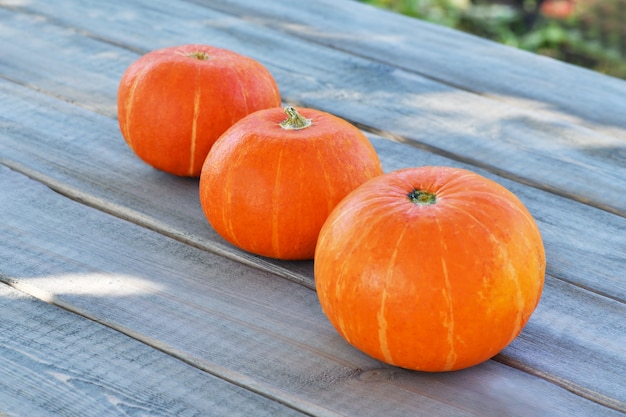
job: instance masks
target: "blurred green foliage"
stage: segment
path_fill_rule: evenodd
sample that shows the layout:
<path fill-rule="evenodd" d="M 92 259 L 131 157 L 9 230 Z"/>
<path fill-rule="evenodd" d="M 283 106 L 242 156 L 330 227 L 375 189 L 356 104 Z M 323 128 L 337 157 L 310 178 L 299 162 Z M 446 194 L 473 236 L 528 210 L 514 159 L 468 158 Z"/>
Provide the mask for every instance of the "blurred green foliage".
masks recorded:
<path fill-rule="evenodd" d="M 565 18 L 551 18 L 540 13 L 538 2 L 531 0 L 503 2 L 483 0 L 360 0 L 360 1 L 410 16 L 457 29 L 512 46 L 551 57 L 626 80 L 626 0 L 577 0 L 575 11 Z"/>

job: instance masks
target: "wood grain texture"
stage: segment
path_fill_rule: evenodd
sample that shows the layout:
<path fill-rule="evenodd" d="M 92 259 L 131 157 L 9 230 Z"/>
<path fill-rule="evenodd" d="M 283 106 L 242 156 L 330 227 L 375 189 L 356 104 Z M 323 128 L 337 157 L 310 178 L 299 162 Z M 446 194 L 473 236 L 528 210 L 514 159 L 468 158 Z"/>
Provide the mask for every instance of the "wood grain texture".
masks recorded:
<path fill-rule="evenodd" d="M 128 148 L 121 137 L 116 121 L 10 83 L 0 81 L 0 93 L 7 98 L 2 103 L 3 113 L 0 120 L 5 128 L 0 134 L 0 162 L 23 172 L 76 199 L 198 247 L 283 276 L 313 288 L 311 263 L 274 261 L 248 254 L 229 245 L 211 229 L 204 217 L 198 199 L 197 180 L 174 177 L 157 171 L 143 164 Z M 548 274 L 623 302 L 626 298 L 626 282 L 621 266 L 626 260 L 625 219 L 597 209 L 495 176 L 485 171 L 418 149 L 372 136 L 374 145 L 380 155 L 385 171 L 421 165 L 448 165 L 471 169 L 501 183 L 519 196 L 537 220 L 544 238 L 548 259 Z"/>
<path fill-rule="evenodd" d="M 29 296 L 6 285 L 0 284 L 0 404 L 0 415 L 21 416 L 122 416 L 139 415 L 162 416 L 302 416 L 303 414 L 281 404 L 211 375 L 109 328 Z"/>
<path fill-rule="evenodd" d="M 538 218 L 546 217 L 547 228 L 554 231 L 555 237 L 562 233 L 567 235 L 562 241 L 566 246 L 563 253 L 555 252 L 555 261 L 550 265 L 556 270 L 555 274 L 578 284 L 624 300 L 626 291 L 624 280 L 617 276 L 615 266 L 623 260 L 626 244 L 623 239 L 618 239 L 625 226 L 612 218 L 596 211 L 579 208 L 575 205 L 567 205 L 566 211 L 574 210 L 579 215 L 567 220 L 567 224 L 562 224 L 563 220 L 557 218 L 563 200 L 552 198 L 545 193 L 534 193 L 529 190 L 527 194 L 536 196 L 538 205 L 543 200 L 546 207 L 556 206 L 553 214 L 533 211 Z M 96 107 L 114 109 L 114 93 L 118 80 L 126 65 L 135 58 L 132 53 L 122 48 L 116 48 L 104 43 L 76 34 L 73 29 L 50 25 L 49 21 L 26 16 L 25 20 L 36 20 L 24 29 L 21 36 L 25 36 L 32 31 L 44 31 L 49 35 L 43 48 L 33 55 L 44 56 L 47 50 L 53 49 L 55 44 L 74 45 L 71 54 L 60 50 L 58 54 L 53 54 L 49 59 L 54 60 L 57 55 L 65 62 L 73 63 L 77 81 L 98 89 L 98 94 L 93 94 L 91 107 L 89 101 L 83 104 L 89 108 Z M 124 190 L 119 189 L 107 190 L 122 181 L 128 176 L 149 174 L 152 178 L 162 180 L 172 185 L 170 197 L 161 204 L 175 203 L 181 195 L 194 188 L 193 182 L 185 183 L 184 190 L 180 190 L 172 184 L 180 182 L 141 167 L 130 166 L 128 172 L 115 178 L 107 178 L 103 180 L 96 178 L 88 179 L 91 189 L 104 189 L 108 195 L 105 200 L 115 199 L 134 211 L 128 214 L 118 206 L 110 205 L 109 210 L 118 210 L 121 215 L 133 215 L 142 219 L 148 226 L 165 228 L 163 224 L 155 225 L 149 218 L 156 217 L 151 213 L 145 211 L 153 209 L 137 201 L 136 191 L 132 189 Z M 118 166 L 121 162 L 120 156 L 113 152 L 120 152 L 125 159 L 131 151 L 124 148 L 115 124 L 107 123 L 108 129 L 103 131 L 95 131 L 96 127 L 91 127 L 104 119 L 93 116 L 96 120 L 80 122 L 78 117 L 70 123 L 80 128 L 71 142 L 80 146 L 80 137 L 91 138 L 85 150 L 95 146 L 105 146 L 100 151 L 82 154 L 91 162 L 111 156 L 96 172 L 103 173 L 107 170 L 107 166 Z M 207 241 L 197 242 L 192 231 L 202 228 L 212 237 L 216 235 L 207 229 L 205 224 L 195 224 L 182 228 L 178 225 L 188 218 L 197 216 L 199 205 L 181 208 L 176 206 L 169 208 L 162 218 L 174 221 L 174 227 L 168 229 L 168 233 L 178 236 L 182 239 L 193 239 L 192 243 L 207 246 Z M 73 118 L 71 109 L 65 109 L 62 116 L 57 115 L 55 120 L 46 119 L 34 121 L 33 126 L 53 126 L 61 136 L 68 123 L 63 121 Z M 588 247 L 586 240 L 578 237 L 586 233 L 585 230 L 597 230 L 604 235 L 595 240 L 602 249 L 611 248 L 615 250 L 601 253 L 594 253 Z M 47 112 L 46 106 L 53 106 L 53 101 L 34 108 L 28 108 L 28 103 L 7 102 L 7 106 L 45 116 Z M 74 186 L 76 182 L 91 176 L 91 166 L 87 162 L 80 171 L 75 173 L 76 178 L 65 183 L 63 177 L 55 177 L 64 185 Z M 63 78 L 54 73 L 54 77 L 38 77 L 42 79 L 51 79 L 48 90 L 60 91 L 64 96 L 68 87 L 62 82 Z M 424 152 L 405 150 L 414 156 L 405 160 L 411 165 L 418 165 L 428 154 Z M 435 158 L 432 162 L 436 164 L 457 165 L 477 169 L 474 165 L 464 164 L 445 158 Z M 117 13 L 112 15 L 123 21 L 131 16 L 137 16 L 119 5 Z M 63 173 L 68 169 L 74 169 L 73 158 L 69 161 L 57 161 L 51 163 L 51 167 L 64 166 Z M 234 253 L 223 246 L 217 247 L 212 242 L 221 242 L 219 238 L 210 240 L 214 249 L 225 255 Z M 217 27 L 243 26 L 231 18 L 219 25 L 215 23 Z M 102 56 L 109 56 L 109 69 L 99 67 L 100 62 L 97 58 Z M 611 224 L 603 234 L 604 228 L 591 225 L 585 226 L 586 218 L 597 221 L 596 225 Z M 149 197 L 160 187 L 156 183 L 154 188 L 143 187 L 145 196 Z M 237 253 L 243 261 L 265 262 L 242 253 Z M 65 159 L 69 157 L 62 152 L 55 152 L 56 147 L 47 153 Z M 593 261 L 596 255 L 607 257 L 609 262 L 599 263 Z M 39 163 L 40 157 L 28 164 L 16 158 L 15 162 L 34 167 L 33 163 Z M 516 186 L 508 181 L 505 185 L 512 184 L 515 192 L 524 192 L 527 188 Z M 106 82 L 94 80 L 94 74 L 105 75 Z M 37 150 L 23 149 L 23 157 L 28 157 Z M 96 18 L 104 17 L 96 10 L 88 13 Z M 4 61 L 8 63 L 21 62 L 18 54 L 13 59 Z M 51 137 L 51 146 L 64 138 Z M 63 40 L 70 35 L 77 38 L 71 41 Z M 545 164 L 544 169 L 553 169 L 553 164 Z M 623 201 L 623 192 L 620 190 L 620 197 L 615 201 Z M 22 74 L 21 69 L 10 71 L 15 74 Z M 301 265 L 296 263 L 288 266 L 296 269 Z M 30 141 L 19 139 L 26 147 Z M 32 144 L 38 148 L 45 146 L 41 143 Z M 298 275 L 291 274 L 292 279 L 300 279 Z M 135 26 L 129 26 L 128 30 L 132 31 L 136 30 Z M 388 165 L 388 169 L 392 169 L 400 165 Z M 14 12 L 5 12 L 9 14 L 6 19 L 13 16 Z M 150 16 L 156 12 L 151 10 L 146 15 Z M 29 96 L 23 98 L 28 102 L 32 100 Z M 19 38 L 19 32 L 10 34 Z M 111 111 L 105 111 L 105 115 L 111 115 Z M 21 83 L 27 83 L 28 79 L 23 79 Z M 9 95 L 20 95 L 10 91 Z M 306 266 L 302 272 L 308 273 Z M 83 153 L 76 149 L 72 152 Z M 383 149 L 383 161 L 386 157 Z M 554 240 L 558 246 L 562 243 Z M 216 17 L 214 22 L 221 22 Z M 613 174 L 620 175 L 618 170 Z M 118 175 L 118 171 L 110 174 Z M 184 218 L 178 223 L 180 216 Z M 282 274 L 290 274 L 286 270 Z M 34 67 L 34 62 L 28 65 Z M 588 174 L 581 171 L 581 175 Z M 273 265 L 266 265 L 269 269 Z M 99 198 L 104 196 L 100 193 Z M 616 187 L 621 187 L 618 183 Z"/>
<path fill-rule="evenodd" d="M 104 324 L 223 379 L 275 399 L 296 409 L 315 415 L 441 415 L 470 416 L 475 415 L 554 416 L 621 415 L 615 409 L 621 400 L 614 397 L 612 408 L 600 406 L 552 383 L 491 360 L 466 371 L 444 374 L 428 374 L 387 367 L 350 347 L 341 339 L 323 316 L 314 292 L 300 285 L 202 251 L 64 198 L 44 186 L 5 168 L 0 168 L 0 192 L 5 198 L 0 203 L 0 218 L 10 220 L 0 226 L 0 263 L 3 273 L 2 280 L 23 291 Z M 599 357 L 609 357 L 613 347 L 594 347 Z M 602 380 L 616 382 L 613 372 L 604 368 Z"/>
<path fill-rule="evenodd" d="M 251 0 L 191 0 L 196 4 L 222 11 L 252 22 L 276 29 L 286 34 L 340 50 L 355 55 L 392 65 L 460 89 L 549 115 L 550 118 L 582 125 L 604 133 L 626 139 L 626 104 L 623 99 L 626 94 L 626 85 L 623 81 L 546 57 L 526 52 L 420 20 L 410 18 L 353 1 L 314 0 L 298 5 L 296 10 L 287 8 L 281 0 L 270 0 L 262 3 Z"/>
<path fill-rule="evenodd" d="M 193 42 L 204 42 L 232 49 L 258 59 L 271 70 L 278 82 L 285 100 L 329 111 L 365 127 L 498 174 L 626 217 L 626 203 L 622 197 L 626 184 L 626 143 L 623 138 L 574 120 L 555 117 L 550 113 L 479 95 L 437 81 L 396 65 L 396 59 L 379 60 L 338 51 L 334 45 L 321 45 L 319 41 L 295 36 L 294 27 L 306 32 L 306 25 L 284 21 L 288 8 L 275 6 L 266 9 L 274 12 L 274 20 L 260 12 L 240 13 L 245 19 L 213 10 L 210 4 L 197 5 L 181 2 L 174 5 L 151 2 L 149 6 L 138 1 L 132 7 L 126 2 L 111 2 L 104 13 L 74 0 L 66 0 L 61 4 L 50 5 L 45 2 L 30 2 L 26 8 L 11 9 L 13 13 L 30 13 L 79 36 L 91 38 L 129 50 L 143 52 L 160 47 Z M 606 77 L 589 77 L 585 95 L 597 97 L 620 88 L 607 89 Z M 374 35 L 363 38 L 380 48 L 390 49 L 384 37 Z M 526 54 L 508 48 L 498 72 L 505 72 L 509 55 L 519 55 L 521 60 Z M 495 57 L 502 49 L 497 44 L 480 42 L 483 57 L 492 45 Z M 471 50 L 473 37 L 464 36 L 458 50 Z M 468 83 L 488 69 L 469 71 Z M 572 88 L 562 83 L 556 87 L 568 92 Z M 604 113 L 613 111 L 614 106 L 600 107 Z M 407 30 L 412 30 L 408 20 L 402 20 Z M 169 23 L 167 30 L 160 30 L 166 19 Z M 406 48 L 407 40 L 399 43 L 399 49 Z M 90 54 L 75 54 L 83 59 Z M 283 22 L 271 25 L 268 21 Z"/>
<path fill-rule="evenodd" d="M 95 2 L 64 0 L 57 2 L 0 0 L 0 163 L 41 182 L 0 167 L 0 279 L 31 294 L 110 327 L 187 364 L 234 385 L 312 415 L 421 415 L 606 416 L 626 414 L 626 342 L 625 338 L 626 262 L 626 165 L 623 129 L 623 83 L 453 32 L 378 11 L 355 3 L 316 0 L 299 5 L 311 18 L 302 20 L 279 2 L 224 1 L 110 1 L 105 8 Z M 322 316 L 315 296 L 311 262 L 280 262 L 249 255 L 227 244 L 207 225 L 197 200 L 197 181 L 169 176 L 145 166 L 127 149 L 115 121 L 115 89 L 125 67 L 142 53 L 155 48 L 199 41 L 229 48 L 261 60 L 273 72 L 287 101 L 321 108 L 359 123 L 370 135 L 387 171 L 416 165 L 449 165 L 472 169 L 499 182 L 517 194 L 537 219 L 546 245 L 549 275 L 539 308 L 520 337 L 492 361 L 461 373 L 423 374 L 383 366 L 346 345 Z M 360 12 L 346 17 L 337 12 L 353 6 Z M 551 74 L 546 79 L 532 75 L 537 72 Z"/>
<path fill-rule="evenodd" d="M 53 112 L 57 106 L 72 115 L 73 130 L 57 128 L 63 135 L 55 134 L 48 138 L 45 131 L 21 127 L 14 123 L 2 142 L 7 165 L 16 159 L 32 166 L 28 171 L 32 175 L 79 200 L 153 228 L 181 240 L 215 252 L 217 248 L 228 254 L 229 249 L 216 237 L 207 238 L 205 234 L 213 233 L 207 225 L 197 205 L 197 182 L 163 175 L 143 165 L 127 151 L 121 141 L 117 144 L 119 155 L 112 149 L 103 149 L 99 139 L 116 134 L 116 124 L 108 119 L 49 98 L 43 107 L 48 111 L 27 111 L 29 115 L 41 114 L 51 118 L 34 125 L 46 126 L 49 133 L 56 120 L 63 120 L 68 117 Z M 546 241 L 550 273 L 615 297 L 623 288 L 619 266 L 623 257 L 623 218 L 512 183 L 505 183 L 520 195 L 540 222 Z M 387 169 L 402 168 L 409 160 L 431 165 L 439 157 L 429 154 L 423 155 L 410 148 L 381 139 L 376 142 Z M 532 365 L 523 362 L 519 365 L 540 373 L 543 365 L 549 370 L 550 379 L 556 381 L 572 377 L 572 383 L 578 393 L 585 393 L 584 387 L 589 387 L 588 373 L 581 373 L 577 364 L 554 363 L 547 357 Z M 230 259 L 248 259 L 248 263 L 266 271 L 273 271 L 291 279 L 295 276 L 308 287 L 313 287 L 310 263 L 287 264 L 259 259 L 259 264 L 250 256 L 233 250 Z M 591 366 L 586 370 L 595 374 L 592 391 L 603 391 L 603 396 L 621 391 L 615 383 L 615 373 L 621 367 L 606 363 L 599 367 Z M 589 239 L 581 242 L 579 233 L 589 227 L 592 218 L 598 221 L 598 240 L 589 245 Z M 586 339 L 582 338 L 573 349 L 582 357 L 599 358 L 605 357 L 594 350 L 588 350 Z M 560 356 L 562 348 L 569 352 L 572 348 L 560 345 L 558 329 L 554 330 L 546 343 L 555 350 L 554 356 Z M 610 339 L 621 332 L 619 315 L 612 314 L 607 317 L 611 324 L 604 338 Z M 533 345 L 521 344 L 512 359 L 533 356 Z M 573 299 L 566 307 L 556 307 L 555 311 L 578 310 L 586 301 Z M 27 89 L 15 87 L 7 97 L 18 98 L 20 91 L 28 96 L 34 94 Z M 38 100 L 22 100 L 18 106 L 14 101 L 8 108 L 16 109 L 30 106 Z M 594 256 L 603 256 L 599 252 L 605 253 L 606 263 L 594 262 Z M 564 247 L 564 235 L 571 234 L 571 242 Z M 577 262 L 577 267 L 571 269 L 567 262 Z M 93 129 L 108 125 L 104 132 Z M 582 274 L 578 267 L 585 269 L 591 274 Z M 161 195 L 168 195 L 167 199 L 153 199 Z M 566 217 L 560 215 L 564 210 L 571 214 Z M 128 203 L 139 205 L 129 210 Z M 608 279 L 598 279 L 600 272 Z M 592 321 L 581 327 L 594 326 Z M 110 161 L 107 152 L 116 157 Z M 291 265 L 296 265 L 298 270 L 291 269 Z M 30 143 L 26 151 L 23 146 Z M 567 256 L 565 262 L 560 256 Z"/>

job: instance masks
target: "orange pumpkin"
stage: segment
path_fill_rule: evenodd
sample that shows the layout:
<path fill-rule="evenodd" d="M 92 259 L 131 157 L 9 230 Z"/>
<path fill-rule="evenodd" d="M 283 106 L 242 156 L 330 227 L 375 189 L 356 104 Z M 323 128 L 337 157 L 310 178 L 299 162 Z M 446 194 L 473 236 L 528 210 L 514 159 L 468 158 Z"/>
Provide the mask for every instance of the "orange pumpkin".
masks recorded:
<path fill-rule="evenodd" d="M 257 110 L 281 105 L 278 87 L 268 70 L 255 60 L 227 50 L 205 45 L 182 45 L 153 51 L 141 57 L 129 66 L 121 79 L 118 90 L 118 118 L 121 132 L 129 146 L 142 160 L 156 168 L 180 176 L 199 176 L 202 165 L 212 145 L 223 132 L 242 117 Z"/>
<path fill-rule="evenodd" d="M 220 137 L 206 159 L 200 178 L 200 200 L 205 214 L 212 227 L 225 239 L 237 247 L 256 254 L 272 258 L 296 260 L 312 258 L 320 228 L 335 205 L 351 191 L 369 179 L 382 174 L 382 168 L 376 151 L 361 131 L 346 121 L 330 114 L 312 109 L 287 107 L 284 112 L 279 108 L 261 110 L 242 119 Z"/>
<path fill-rule="evenodd" d="M 356 189 L 335 208 L 321 230 L 316 250 L 314 270 L 318 296 L 324 312 L 340 334 L 351 344 L 371 356 L 392 365 L 421 371 L 446 371 L 466 368 L 491 358 L 517 337 L 538 304 L 543 287 L 545 268 L 545 255 L 540 233 L 532 216 L 514 194 L 495 182 L 466 170 L 442 167 L 423 167 L 397 171 L 375 178 Z"/>

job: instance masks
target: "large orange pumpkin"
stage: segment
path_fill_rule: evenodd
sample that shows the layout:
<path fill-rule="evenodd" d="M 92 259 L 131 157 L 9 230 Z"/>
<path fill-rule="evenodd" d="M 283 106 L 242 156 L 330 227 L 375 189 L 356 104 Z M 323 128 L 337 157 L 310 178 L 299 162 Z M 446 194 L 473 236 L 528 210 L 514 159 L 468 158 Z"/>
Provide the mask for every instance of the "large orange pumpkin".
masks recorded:
<path fill-rule="evenodd" d="M 497 183 L 467 170 L 442 167 L 423 167 L 397 171 L 375 178 L 356 189 L 335 208 L 321 230 L 315 255 L 315 277 L 318 296 L 324 312 L 341 335 L 351 344 L 366 353 L 389 364 L 421 371 L 446 371 L 466 368 L 491 358 L 518 336 L 539 302 L 544 280 L 545 258 L 541 236 L 533 218 L 515 195 Z"/>
<path fill-rule="evenodd" d="M 223 132 L 242 117 L 257 110 L 281 105 L 278 87 L 268 70 L 257 61 L 231 51 L 206 45 L 185 45 L 156 50 L 146 54 L 130 65 L 123 75 L 118 88 L 118 118 L 121 132 L 129 146 L 142 160 L 156 168 L 176 175 L 197 177 L 200 173 L 202 165 L 212 145 Z"/>
<path fill-rule="evenodd" d="M 279 108 L 258 111 L 239 121 L 220 137 L 206 159 L 200 178 L 200 200 L 207 219 L 215 230 L 225 239 L 237 247 L 256 254 L 274 258 L 295 260 L 312 258 L 320 228 L 335 205 L 351 191 L 369 179 L 382 174 L 382 169 L 377 153 L 363 133 L 347 121 L 327 113 L 313 109 L 287 107 L 284 112 Z"/>

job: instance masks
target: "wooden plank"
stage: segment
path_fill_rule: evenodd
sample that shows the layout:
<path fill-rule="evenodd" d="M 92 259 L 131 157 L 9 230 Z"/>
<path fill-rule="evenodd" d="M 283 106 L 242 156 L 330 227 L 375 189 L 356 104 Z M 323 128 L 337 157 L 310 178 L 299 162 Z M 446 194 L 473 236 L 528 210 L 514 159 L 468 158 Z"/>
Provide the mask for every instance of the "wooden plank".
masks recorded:
<path fill-rule="evenodd" d="M 0 132 L 0 162 L 40 180 L 62 193 L 195 246 L 286 277 L 309 287 L 314 288 L 311 263 L 302 262 L 281 262 L 255 256 L 233 248 L 216 234 L 205 219 L 198 200 L 197 180 L 173 177 L 150 168 L 136 158 L 121 138 L 116 121 L 41 95 L 19 86 L 0 81 L 1 110 L 0 122 L 5 129 Z M 372 141 L 380 155 L 386 171 L 420 165 L 447 165 L 472 169 L 501 183 L 519 196 L 537 220 L 544 238 L 548 259 L 548 271 L 551 275 L 620 301 L 626 301 L 626 283 L 622 266 L 625 262 L 626 242 L 623 238 L 626 222 L 624 218 L 510 181 L 473 167 L 415 148 L 374 137 Z"/>
<path fill-rule="evenodd" d="M 75 103 L 89 109 L 112 117 L 116 117 L 116 96 L 118 84 L 127 62 L 136 59 L 137 54 L 122 48 L 109 47 L 77 33 L 75 29 L 59 27 L 42 18 L 10 12 L 0 8 L 0 32 L 2 37 L 3 57 L 0 61 L 0 76 L 25 85 L 42 93 Z M 27 46 L 22 40 L 28 39 Z M 35 32 L 40 36 L 31 36 Z"/>
<path fill-rule="evenodd" d="M 117 199 L 116 204 L 122 205 L 129 195 L 143 199 L 141 212 L 148 211 L 157 218 L 151 224 L 162 230 L 176 230 L 180 227 L 186 229 L 176 235 L 203 245 L 200 231 L 208 229 L 196 203 L 181 205 L 179 201 L 196 201 L 196 183 L 163 175 L 144 166 L 133 157 L 99 160 L 93 155 L 105 155 L 107 151 L 98 149 L 97 138 L 110 136 L 115 127 L 111 126 L 108 133 L 93 129 L 107 119 L 96 117 L 95 121 L 86 111 L 87 119 L 80 123 L 78 116 L 74 120 L 74 127 L 80 129 L 77 135 L 85 140 L 85 149 L 70 147 L 73 157 L 86 161 L 83 167 L 76 166 L 76 162 L 63 157 L 51 166 L 65 166 L 54 186 L 61 182 L 75 183 L 79 191 L 72 191 L 78 199 L 90 201 L 97 205 L 99 199 Z M 550 273 L 567 279 L 590 280 L 585 284 L 596 289 L 605 285 L 603 291 L 614 297 L 623 289 L 623 276 L 620 272 L 623 259 L 623 220 L 589 207 L 575 206 L 568 202 L 570 207 L 563 208 L 563 203 L 553 196 L 538 194 L 536 190 L 518 186 L 517 192 L 532 208 L 534 214 L 538 217 L 546 243 Z M 440 164 L 439 156 L 412 151 L 407 153 L 406 147 L 380 139 L 374 141 L 377 148 L 384 151 L 386 169 L 397 169 L 406 166 L 406 161 L 418 161 L 423 164 Z M 519 361 L 527 365 L 519 365 L 540 373 L 543 366 L 560 368 L 561 362 L 550 359 L 541 361 L 541 367 L 531 361 L 536 343 L 532 336 L 527 342 L 500 360 Z M 36 161 L 54 154 L 60 142 L 56 139 L 36 144 L 28 151 L 16 155 L 28 155 Z M 600 356 L 586 346 L 587 341 L 582 339 L 575 347 L 574 352 L 587 352 L 591 355 L 587 363 L 593 370 Z M 310 263 L 298 263 L 300 270 L 297 274 L 309 287 L 313 286 Z M 568 375 L 584 379 L 588 378 L 589 373 L 581 373 L 578 368 L 555 369 L 555 374 Z M 31 137 L 44 138 L 44 132 L 28 132 L 23 136 L 17 136 L 14 141 L 17 145 L 27 143 Z M 53 120 L 43 120 L 37 125 L 52 126 L 55 119 L 65 119 L 50 113 L 52 106 L 49 102 L 45 107 Z M 597 242 L 591 237 L 585 240 L 578 239 L 590 227 L 598 230 Z M 176 197 L 172 199 L 155 201 L 154 196 L 162 193 Z M 128 181 L 138 173 L 142 175 L 142 180 L 150 179 L 144 183 Z M 587 304 L 584 299 L 575 302 L 568 309 L 576 309 Z M 560 348 L 571 353 L 569 346 L 558 346 L 553 356 L 561 354 Z M 132 214 L 128 216 L 141 224 L 143 215 Z M 570 213 L 578 211 L 579 215 L 566 218 L 561 215 L 563 211 Z M 594 260 L 603 255 L 607 262 L 599 263 Z M 79 169 L 73 174 L 66 178 L 69 169 Z M 577 392 L 585 392 L 579 385 L 573 384 Z M 286 266 L 278 261 L 276 270 Z M 84 191 L 98 195 L 97 200 L 92 197 Z M 592 219 L 597 220 L 597 226 L 590 226 Z M 99 178 L 93 178 L 94 166 Z M 558 340 L 558 335 L 544 340 Z M 119 189 L 102 188 L 102 184 Z M 68 147 L 63 149 L 62 154 L 66 156 Z M 118 167 L 112 173 L 111 166 Z M 564 255 L 568 255 L 566 259 L 558 259 Z M 36 110 L 27 114 L 38 114 Z M 580 268 L 587 271 L 582 275 Z M 119 149 L 123 153 L 123 143 Z M 577 250 L 573 256 L 571 250 Z M 578 263 L 572 267 L 571 262 Z M 564 242 L 569 242 L 564 248 Z M 67 186 L 63 191 L 68 192 Z"/>
<path fill-rule="evenodd" d="M 314 0 L 287 9 L 280 0 L 269 0 L 262 3 L 249 0 L 211 0 L 210 7 L 280 31 L 290 36 L 297 37 L 400 68 L 452 86 L 545 114 L 557 119 L 583 125 L 604 133 L 626 139 L 626 122 L 623 116 L 626 112 L 626 82 L 562 62 L 509 47 L 417 19 L 410 18 L 352 1 Z M 206 2 L 194 0 L 197 4 L 206 6 Z"/>
<path fill-rule="evenodd" d="M 439 374 L 422 373 L 387 367 L 350 347 L 341 339 L 323 316 L 314 292 L 307 288 L 202 251 L 64 198 L 44 186 L 0 166 L 0 217 L 10 219 L 10 223 L 0 223 L 0 251 L 1 279 L 19 289 L 102 323 L 208 372 L 258 392 L 263 392 L 280 402 L 313 415 L 403 416 L 407 415 L 454 416 L 489 415 L 619 416 L 624 409 L 623 389 L 604 406 L 585 399 L 553 383 L 493 361 L 459 372 Z M 605 329 L 594 333 L 599 338 L 593 352 L 580 352 L 579 361 L 592 356 L 622 360 L 603 364 L 603 369 L 592 369 L 595 387 L 602 391 L 587 396 L 604 402 L 605 388 L 620 381 L 624 357 L 618 355 L 623 334 L 614 333 L 613 310 L 618 303 L 591 295 L 599 305 L 596 311 L 606 312 Z M 573 308 L 567 301 L 588 302 L 589 293 L 561 300 L 560 309 Z M 582 329 L 592 325 L 576 315 L 574 324 Z M 545 297 L 544 301 L 558 299 L 558 293 Z M 548 347 L 559 342 L 544 340 Z M 541 308 L 551 311 L 548 301 Z"/>
<path fill-rule="evenodd" d="M 99 417 L 124 415 L 179 416 L 187 415 L 218 416 L 304 416 L 289 407 L 218 378 L 107 327 L 41 301 L 0 283 L 0 286 L 0 413 L 17 416 L 95 416 Z"/>
<path fill-rule="evenodd" d="M 149 3 L 110 2 L 106 11 L 88 10 L 77 0 L 65 0 L 62 7 L 44 2 L 31 2 L 28 7 L 11 8 L 17 12 L 5 12 L 5 19 L 16 13 L 34 13 L 31 19 L 44 19 L 51 45 L 55 35 L 63 37 L 73 33 L 79 37 L 88 36 L 108 43 L 112 59 L 129 59 L 127 54 L 117 52 L 115 44 L 134 51 L 145 52 L 158 47 L 195 41 L 215 44 L 255 57 L 268 66 L 277 79 L 285 100 L 330 111 L 365 128 L 498 174 L 626 217 L 626 165 L 624 140 L 607 132 L 594 130 L 576 120 L 556 118 L 550 113 L 516 106 L 446 85 L 392 64 L 366 59 L 321 46 L 315 42 L 284 35 L 284 27 L 268 24 L 269 18 L 244 20 L 188 3 Z M 20 59 L 19 55 L 9 59 L 8 77 L 30 85 L 37 85 L 37 80 L 22 78 L 20 69 L 11 69 L 12 62 Z M 74 56 L 75 71 L 79 71 L 91 53 L 83 52 Z M 586 94 L 603 93 L 605 85 L 598 81 L 589 85 Z M 120 72 L 108 74 L 106 97 L 112 94 L 111 84 L 121 76 Z M 51 48 L 43 48 L 38 55 L 51 63 L 57 59 L 48 52 Z M 27 34 L 31 29 L 26 19 L 12 25 Z M 390 50 L 384 40 L 370 37 L 369 42 Z M 14 39 L 15 33 L 0 32 L 3 39 Z M 94 62 L 83 70 L 93 75 Z M 168 21 L 168 31 L 159 31 L 164 21 Z M 65 28 L 55 31 L 50 22 Z M 86 40 L 82 39 L 75 45 L 85 45 Z M 276 12 L 276 17 L 282 17 L 285 12 Z M 104 47 L 98 44 L 93 50 L 100 50 Z M 67 97 L 77 102 L 81 97 Z M 111 65 L 119 70 L 120 62 Z"/>
<path fill-rule="evenodd" d="M 524 369 L 536 375 L 546 374 L 555 376 L 554 382 L 583 396 L 592 395 L 595 399 L 595 394 L 588 392 L 588 387 L 593 385 L 592 379 L 600 378 L 610 394 L 602 401 L 625 413 L 626 352 L 626 308 L 623 303 L 611 302 L 556 280 L 548 280 L 539 306 L 534 317 L 521 336 L 524 342 L 510 345 L 498 359 L 504 363 Z M 602 363 L 612 363 L 615 368 L 613 378 L 607 374 L 594 372 L 598 366 L 603 367 Z M 600 347 L 602 358 L 595 357 L 593 353 L 598 351 L 598 343 L 607 344 L 611 346 L 607 351 Z M 559 349 L 553 349 L 550 345 L 558 340 Z M 563 362 L 571 365 L 563 367 Z"/>
<path fill-rule="evenodd" d="M 616 255 L 613 256 L 615 256 L 615 260 L 620 260 L 619 256 L 620 252 L 612 252 Z M 615 273 L 615 271 L 613 271 L 613 275 L 612 275 L 615 280 L 617 281 L 620 277 L 618 275 L 616 278 Z M 71 164 L 68 165 L 69 168 L 65 168 L 66 172 L 69 169 L 74 169 L 70 167 L 73 165 Z M 614 241 L 618 243 L 621 241 L 616 239 Z M 25 137 L 29 137 L 27 136 L 29 135 L 25 136 Z M 14 148 L 14 150 L 16 149 L 18 148 Z M 54 165 L 56 164 L 52 164 L 50 165 Z M 617 229 L 618 231 L 621 229 Z M 42 156 L 45 157 L 45 156 L 46 155 Z M 556 210 L 555 213 L 557 213 Z M 601 224 L 600 222 L 599 224 Z"/>

